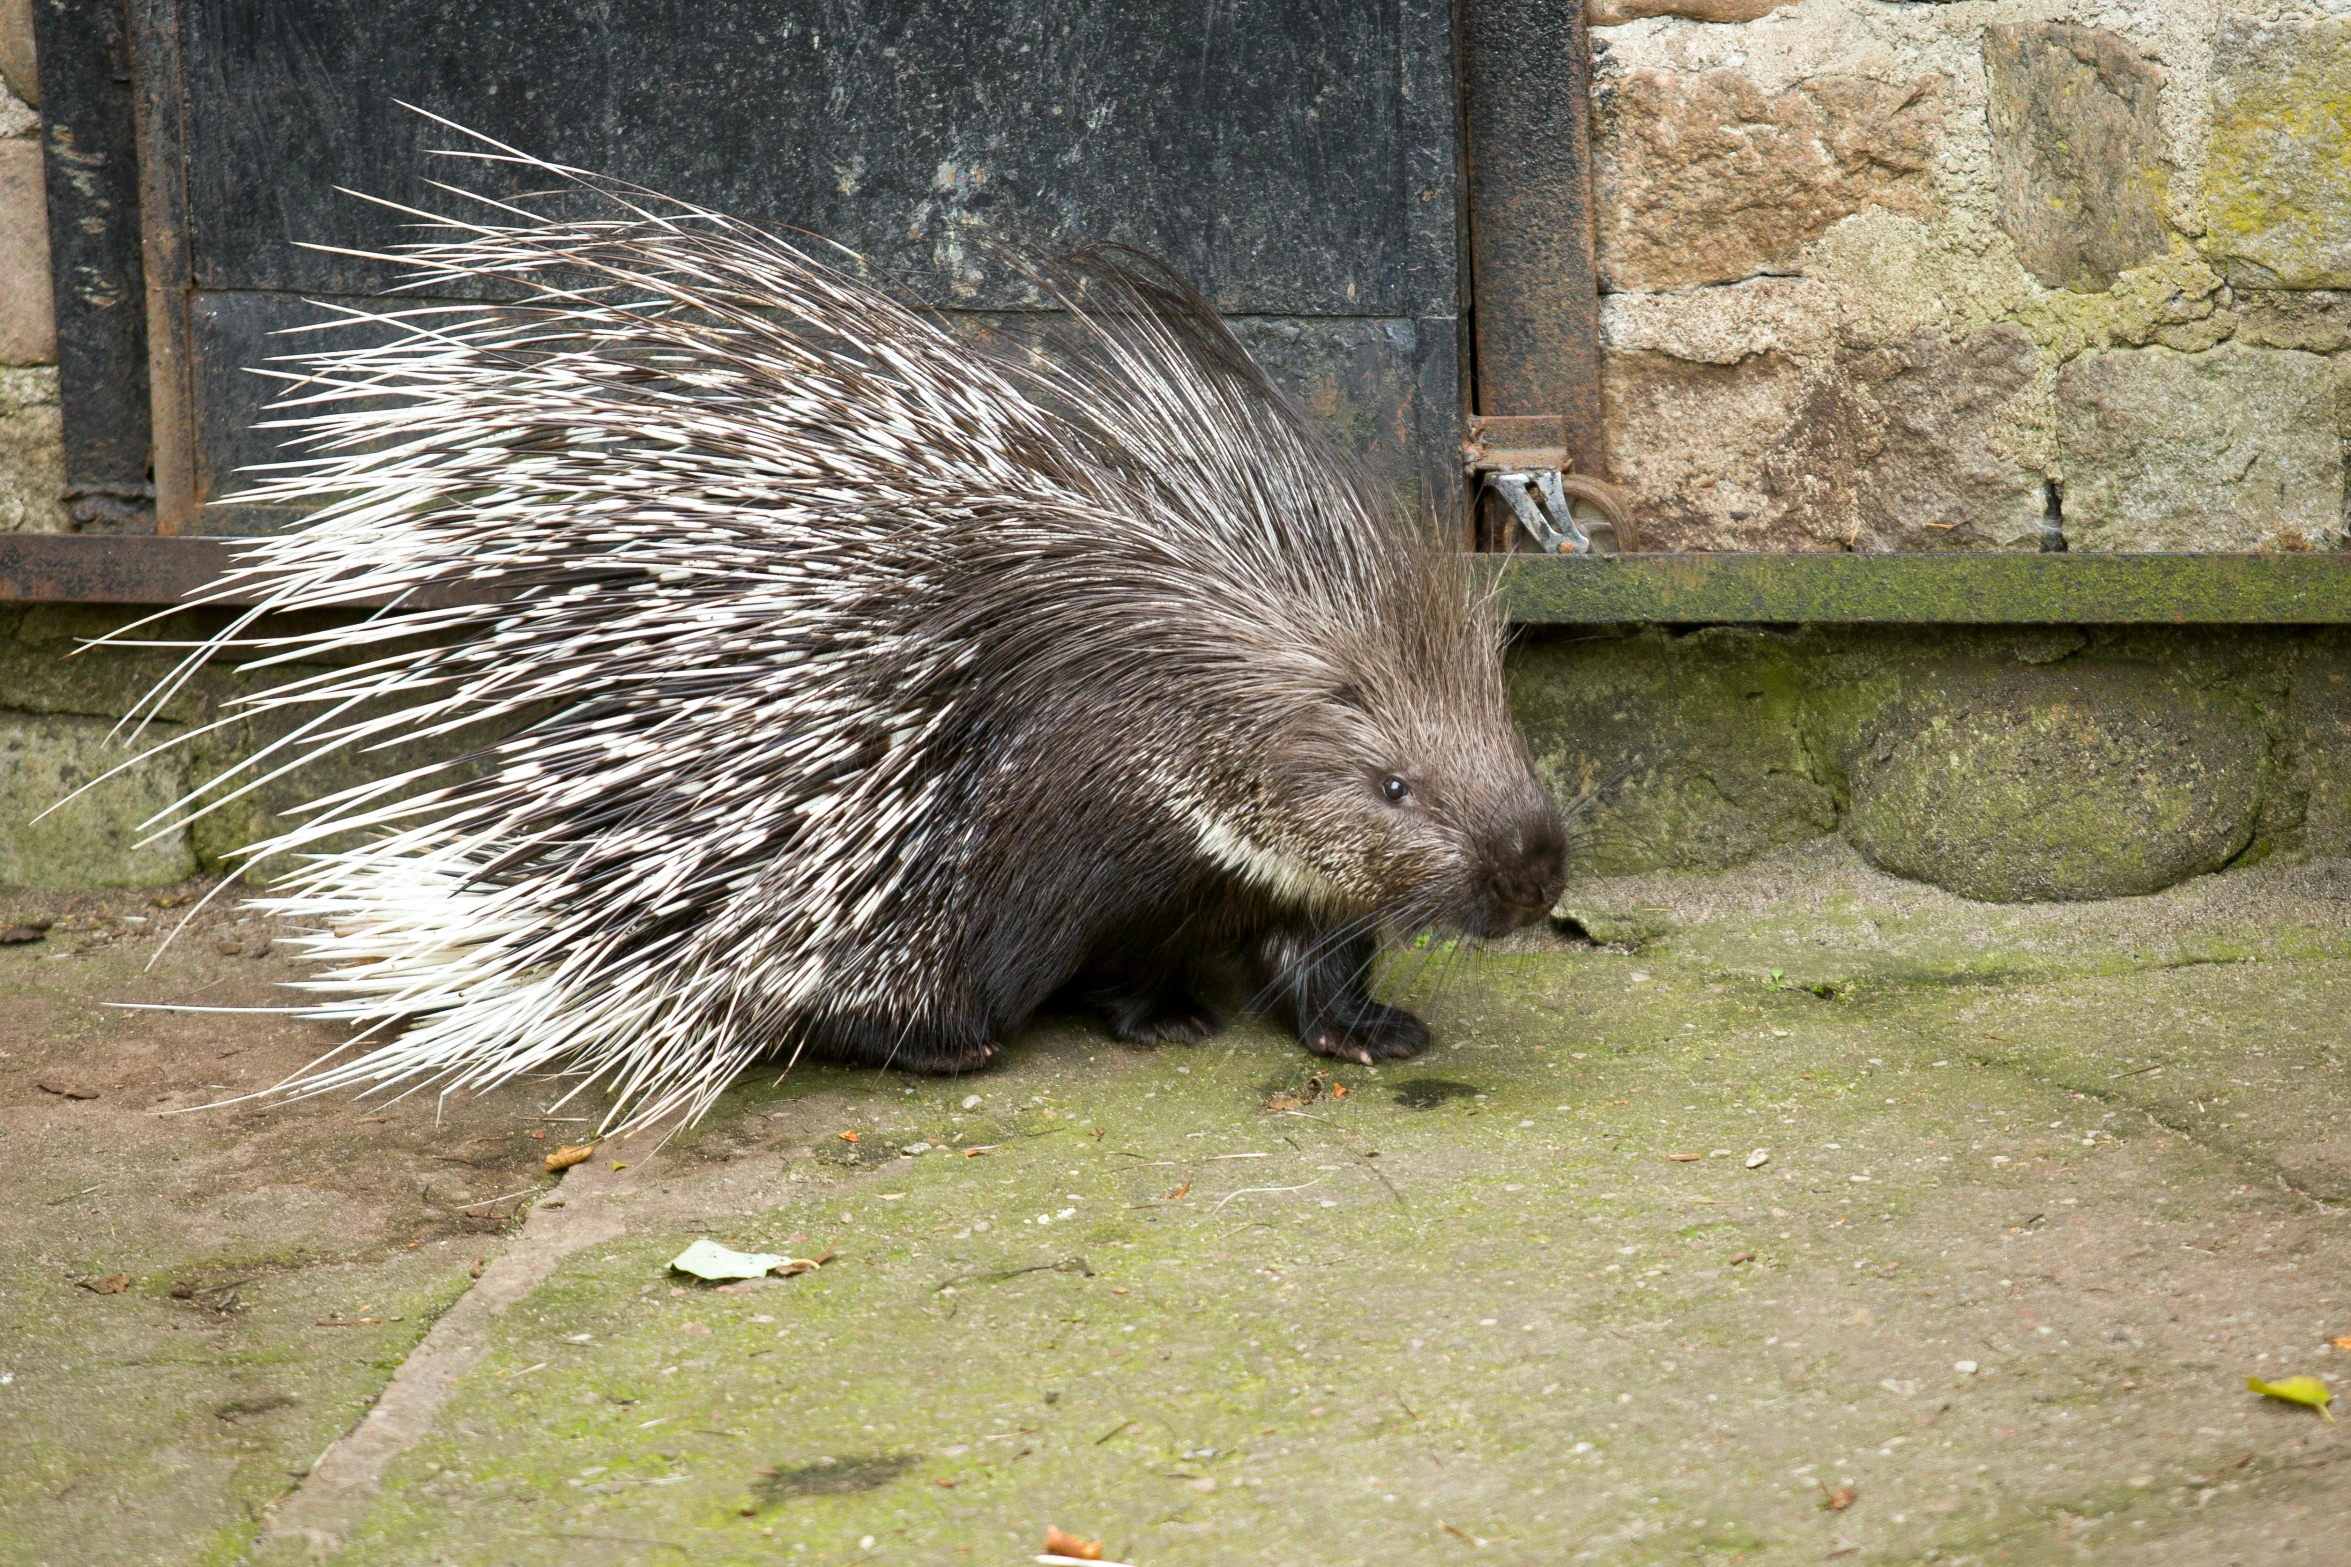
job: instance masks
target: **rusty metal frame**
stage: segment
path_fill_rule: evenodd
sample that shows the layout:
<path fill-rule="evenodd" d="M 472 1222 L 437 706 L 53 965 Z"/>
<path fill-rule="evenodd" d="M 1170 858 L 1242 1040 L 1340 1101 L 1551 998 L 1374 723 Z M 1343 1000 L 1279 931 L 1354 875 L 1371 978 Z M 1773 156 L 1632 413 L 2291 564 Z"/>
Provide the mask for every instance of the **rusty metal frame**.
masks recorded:
<path fill-rule="evenodd" d="M 16 533 L 0 535 L 0 602 L 70 602 L 131 605 L 166 605 L 179 602 L 210 585 L 228 566 L 231 540 L 196 536 Z"/>
<path fill-rule="evenodd" d="M 191 310 L 194 280 L 188 225 L 185 80 L 179 0 L 128 0 L 140 168 L 139 181 L 146 298 L 156 531 L 164 536 L 191 531 L 197 512 Z"/>
<path fill-rule="evenodd" d="M 1545 416 L 1558 419 L 1568 468 L 1603 481 L 1608 473 L 1601 421 L 1598 288 L 1594 248 L 1589 115 L 1590 54 L 1582 0 L 1461 0 L 1469 274 L 1475 415 L 1482 419 Z M 1506 509 L 1489 505 L 1472 518 L 1473 548 L 1508 550 L 1514 526 Z"/>

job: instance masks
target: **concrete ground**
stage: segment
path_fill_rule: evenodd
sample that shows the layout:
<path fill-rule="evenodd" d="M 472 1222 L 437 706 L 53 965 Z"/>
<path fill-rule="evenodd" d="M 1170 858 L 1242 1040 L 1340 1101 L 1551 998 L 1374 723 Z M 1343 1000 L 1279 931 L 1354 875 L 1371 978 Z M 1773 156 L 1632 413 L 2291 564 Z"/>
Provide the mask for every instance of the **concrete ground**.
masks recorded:
<path fill-rule="evenodd" d="M 108 1011 L 107 1000 L 263 1006 L 292 968 L 258 928 L 207 918 L 149 967 L 170 911 L 137 894 L 10 899 L 0 919 L 57 918 L 45 941 L 0 948 L 0 1563 L 1022 1563 L 1054 1525 L 1138 1565 L 1504 1562 L 2331 1564 L 2351 1560 L 2351 1429 L 2246 1391 L 2247 1376 L 2351 1377 L 2344 1204 L 2351 1201 L 2351 864 L 2262 864 L 2126 903 L 1995 909 L 1878 876 L 1826 841 L 1724 876 L 1586 883 L 1570 896 L 1580 933 L 1417 966 L 1438 1047 L 1387 1070 L 1325 1069 L 1255 1025 L 1193 1049 L 1125 1050 L 1073 1019 L 1041 1023 L 984 1077 L 955 1083 L 817 1068 L 747 1079 L 691 1132 L 610 1143 L 557 1180 L 542 1156 L 583 1129 L 545 1083 L 450 1103 L 332 1099 L 163 1114 L 265 1084 L 336 1042 L 327 1030 L 259 1015 Z M 721 1290 L 670 1275 L 666 1261 L 699 1237 L 830 1262 L 814 1273 Z"/>

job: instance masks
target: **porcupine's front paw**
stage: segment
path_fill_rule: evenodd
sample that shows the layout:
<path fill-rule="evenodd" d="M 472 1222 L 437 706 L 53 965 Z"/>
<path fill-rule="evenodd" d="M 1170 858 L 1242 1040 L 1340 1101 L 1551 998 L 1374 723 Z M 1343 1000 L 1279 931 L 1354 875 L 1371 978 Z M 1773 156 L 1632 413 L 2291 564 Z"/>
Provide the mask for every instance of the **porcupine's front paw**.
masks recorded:
<path fill-rule="evenodd" d="M 1136 996 L 1121 996 L 1104 1003 L 1102 1009 L 1106 1024 L 1116 1038 L 1133 1045 L 1197 1044 L 1219 1031 L 1224 1023 L 1219 1012 L 1186 990 L 1179 987 Z"/>
<path fill-rule="evenodd" d="M 1410 1011 L 1366 1000 L 1314 1018 L 1298 1032 L 1301 1045 L 1313 1054 L 1368 1066 L 1384 1060 L 1408 1058 L 1424 1050 L 1432 1038 L 1426 1025 Z"/>

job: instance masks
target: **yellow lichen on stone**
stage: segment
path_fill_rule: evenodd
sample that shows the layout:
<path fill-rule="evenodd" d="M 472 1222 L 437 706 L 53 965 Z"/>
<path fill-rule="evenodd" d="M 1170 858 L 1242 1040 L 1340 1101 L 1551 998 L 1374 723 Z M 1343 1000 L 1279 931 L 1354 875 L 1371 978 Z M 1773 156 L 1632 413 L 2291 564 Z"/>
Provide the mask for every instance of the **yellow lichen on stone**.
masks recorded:
<path fill-rule="evenodd" d="M 2224 280 L 2183 240 L 2175 240 L 2170 254 L 2121 273 L 2107 290 L 2090 294 L 2059 290 L 2038 291 L 2009 316 L 2060 362 L 2089 349 L 2162 343 L 2188 351 L 2209 347 L 2228 336 L 2234 318 L 2219 309 Z M 2167 334 L 2198 326 L 2209 340 L 2170 342 Z"/>
<path fill-rule="evenodd" d="M 2225 25 L 2215 51 L 2210 139 L 2206 164 L 2207 254 L 2236 286 L 2302 289 L 2351 287 L 2351 21 L 2263 27 L 2244 22 Z"/>

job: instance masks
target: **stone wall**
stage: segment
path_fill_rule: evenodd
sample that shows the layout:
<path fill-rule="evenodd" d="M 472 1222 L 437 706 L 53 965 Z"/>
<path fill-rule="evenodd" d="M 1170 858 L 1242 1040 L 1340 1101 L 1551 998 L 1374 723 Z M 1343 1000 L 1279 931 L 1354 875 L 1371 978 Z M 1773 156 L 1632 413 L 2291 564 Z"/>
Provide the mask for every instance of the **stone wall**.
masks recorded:
<path fill-rule="evenodd" d="M 70 526 L 62 494 L 64 483 L 46 209 L 30 0 L 0 0 L 0 531 L 64 531 Z"/>
<path fill-rule="evenodd" d="M 1989 902 L 2043 901 L 2140 894 L 2269 853 L 2351 856 L 2351 632 L 2299 630 L 1841 627 L 1783 631 L 1729 628 L 1528 635 L 1511 659 L 1512 699 L 1545 784 L 1577 813 L 1575 869 L 1580 876 L 1724 868 L 1783 845 L 1837 831 L 1884 869 Z"/>
<path fill-rule="evenodd" d="M 2296 0 L 2057 0 L 1890 4 L 1866 0 L 1799 0 L 1770 11 L 1722 0 L 1606 0 L 1595 21 L 1647 9 L 1685 12 L 1595 26 L 1594 118 L 1608 434 L 1615 476 L 1639 495 L 1644 546 L 1673 549 L 1861 550 L 2044 547 L 2126 550 L 2334 549 L 2344 542 L 2344 445 L 2351 353 L 2351 19 Z"/>

